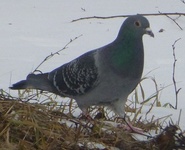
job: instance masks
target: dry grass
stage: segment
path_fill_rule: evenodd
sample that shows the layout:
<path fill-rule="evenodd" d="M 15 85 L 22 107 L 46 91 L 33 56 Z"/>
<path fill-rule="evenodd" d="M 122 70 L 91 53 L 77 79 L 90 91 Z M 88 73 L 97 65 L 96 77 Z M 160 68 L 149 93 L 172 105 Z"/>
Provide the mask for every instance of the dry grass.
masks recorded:
<path fill-rule="evenodd" d="M 124 129 L 117 128 L 113 126 L 109 126 L 105 125 L 104 121 L 115 122 L 109 118 L 102 116 L 100 112 L 94 117 L 95 119 L 89 122 L 87 120 L 85 121 L 81 118 L 76 118 L 72 116 L 73 109 L 76 109 L 69 103 L 70 115 L 63 114 L 65 105 L 60 107 L 53 103 L 52 105 L 47 103 L 42 104 L 40 103 L 30 103 L 31 97 L 35 100 L 35 96 L 27 97 L 27 102 L 22 99 L 16 99 L 5 93 L 1 92 L 0 97 L 0 149 L 3 150 L 72 150 L 84 150 L 93 149 L 97 150 L 101 149 L 106 150 L 113 148 L 125 149 L 128 150 L 132 149 L 143 150 L 151 149 L 155 150 L 162 149 L 171 149 L 175 147 L 179 146 L 183 147 L 185 143 L 185 138 L 181 131 L 181 135 L 176 132 L 179 129 L 175 127 L 177 126 L 171 125 L 168 127 L 161 133 L 159 135 L 149 139 L 149 140 L 144 142 L 135 140 L 130 133 L 123 130 Z M 153 129 L 160 127 L 153 122 L 144 123 L 137 121 L 136 125 L 147 131 Z M 99 147 L 95 146 L 99 142 Z M 36 97 L 40 97 L 39 93 Z"/>

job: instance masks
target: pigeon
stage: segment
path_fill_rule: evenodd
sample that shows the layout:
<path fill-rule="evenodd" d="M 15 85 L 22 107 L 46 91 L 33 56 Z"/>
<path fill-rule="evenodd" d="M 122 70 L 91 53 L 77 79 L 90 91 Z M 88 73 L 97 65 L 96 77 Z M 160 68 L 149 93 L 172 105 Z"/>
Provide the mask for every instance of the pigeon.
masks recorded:
<path fill-rule="evenodd" d="M 100 106 L 107 106 L 113 110 L 121 118 L 125 118 L 125 113 L 124 109 L 126 101 L 128 96 L 136 87 L 140 81 L 142 75 L 144 63 L 144 51 L 142 38 L 144 34 L 147 34 L 154 38 L 154 34 L 150 28 L 149 22 L 144 16 L 137 14 L 128 17 L 123 23 L 115 40 L 112 42 L 104 46 L 94 50 L 92 50 L 61 66 L 48 73 L 36 74 L 29 74 L 26 79 L 14 84 L 9 88 L 14 90 L 25 89 L 38 89 L 44 91 L 48 91 L 54 93 L 63 97 L 68 97 L 76 100 L 78 107 L 83 111 L 81 112 L 87 113 L 87 109 L 91 106 L 95 105 Z"/>

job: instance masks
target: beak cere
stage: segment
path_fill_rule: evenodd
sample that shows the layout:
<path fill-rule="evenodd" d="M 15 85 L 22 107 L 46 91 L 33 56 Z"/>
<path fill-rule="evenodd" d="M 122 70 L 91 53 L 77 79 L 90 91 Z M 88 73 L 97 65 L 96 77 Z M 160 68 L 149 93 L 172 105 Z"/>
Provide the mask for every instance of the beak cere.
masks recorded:
<path fill-rule="evenodd" d="M 150 28 L 146 28 L 145 30 L 146 34 L 151 35 L 149 36 L 154 37 L 154 35 L 151 29 Z"/>

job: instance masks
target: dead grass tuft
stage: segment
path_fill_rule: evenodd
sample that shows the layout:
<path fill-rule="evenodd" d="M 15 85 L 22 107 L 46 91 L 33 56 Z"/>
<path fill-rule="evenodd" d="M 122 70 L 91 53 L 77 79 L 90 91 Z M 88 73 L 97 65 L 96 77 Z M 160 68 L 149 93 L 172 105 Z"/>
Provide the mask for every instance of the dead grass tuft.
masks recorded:
<path fill-rule="evenodd" d="M 87 149 L 100 150 L 98 149 L 107 150 L 113 148 L 123 149 L 128 150 L 145 150 L 172 149 L 178 147 L 184 148 L 185 141 L 185 137 L 183 133 L 178 134 L 177 131 L 181 131 L 175 126 L 171 125 L 167 127 L 158 135 L 146 141 L 139 141 L 133 138 L 132 134 L 127 132 L 122 129 L 109 125 L 105 125 L 104 121 L 114 122 L 108 118 L 101 114 L 97 114 L 95 120 L 89 122 L 72 116 L 72 110 L 71 115 L 67 115 L 62 112 L 63 108 L 57 109 L 47 103 L 42 104 L 25 102 L 20 99 L 16 99 L 5 93 L 1 93 L 0 96 L 0 150 L 54 150 L 89 150 Z M 136 125 L 148 131 L 159 127 L 153 122 L 143 123 L 138 120 Z M 74 109 L 71 105 L 70 103 L 69 109 Z"/>

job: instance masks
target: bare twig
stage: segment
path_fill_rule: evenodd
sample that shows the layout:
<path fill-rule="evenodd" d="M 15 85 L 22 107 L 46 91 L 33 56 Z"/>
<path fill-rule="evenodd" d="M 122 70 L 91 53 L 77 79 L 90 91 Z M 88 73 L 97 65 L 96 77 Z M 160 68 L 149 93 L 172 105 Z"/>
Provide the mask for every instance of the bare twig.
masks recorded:
<path fill-rule="evenodd" d="M 178 94 L 181 89 L 182 88 L 177 88 L 175 77 L 175 72 L 177 59 L 175 53 L 175 44 L 180 40 L 182 39 L 180 38 L 176 40 L 172 46 L 173 50 L 173 56 L 174 60 L 173 65 L 173 74 L 172 78 L 175 92 L 176 102 L 175 109 L 177 109 L 178 101 Z"/>
<path fill-rule="evenodd" d="M 83 35 L 80 35 L 76 37 L 75 38 L 70 40 L 63 48 L 59 50 L 54 53 L 49 54 L 51 55 L 46 56 L 44 60 L 37 66 L 33 72 L 34 73 L 35 72 L 39 72 L 37 71 L 42 72 L 37 69 L 43 64 L 43 63 L 51 58 L 55 55 L 57 54 L 58 56 L 60 52 L 68 48 L 67 46 L 77 39 Z"/>
<path fill-rule="evenodd" d="M 185 0 L 181 0 L 181 2 L 185 4 Z"/>
<path fill-rule="evenodd" d="M 177 124 L 179 127 L 181 117 L 182 111 L 182 109 L 180 109 L 178 120 Z"/>
<path fill-rule="evenodd" d="M 175 19 L 171 18 L 168 14 L 164 14 L 164 15 L 174 22 L 181 30 L 183 30 L 181 26 L 177 23 Z M 163 14 L 160 12 L 159 12 L 159 13 Z M 179 14 L 179 16 L 180 16 L 180 15 Z"/>
<path fill-rule="evenodd" d="M 122 18 L 131 16 L 133 15 L 114 15 L 116 16 L 111 16 L 105 17 L 97 16 L 85 17 L 72 20 L 72 22 L 74 22 L 87 19 L 107 19 L 118 18 Z M 140 15 L 147 16 L 156 16 L 169 15 L 167 16 L 172 15 L 176 15 L 181 16 L 181 15 L 185 16 L 185 13 L 181 13 L 178 12 L 174 13 L 160 13 L 146 14 L 142 14 Z"/>

